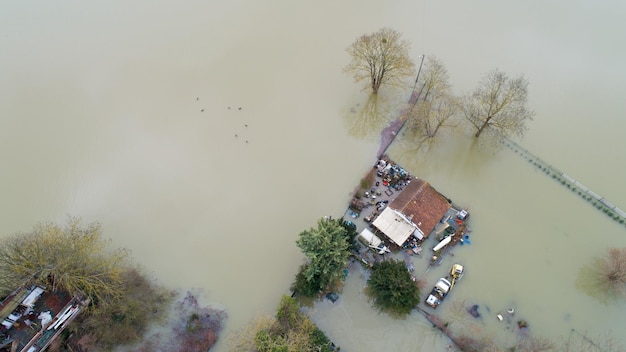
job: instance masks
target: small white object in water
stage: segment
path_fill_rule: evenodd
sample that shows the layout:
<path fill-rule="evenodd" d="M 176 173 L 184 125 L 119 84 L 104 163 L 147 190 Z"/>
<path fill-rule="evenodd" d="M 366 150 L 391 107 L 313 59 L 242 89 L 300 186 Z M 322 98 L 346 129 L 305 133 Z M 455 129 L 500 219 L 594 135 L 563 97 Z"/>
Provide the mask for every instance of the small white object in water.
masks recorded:
<path fill-rule="evenodd" d="M 503 316 L 501 314 L 497 314 L 497 317 L 499 321 L 503 321 Z"/>

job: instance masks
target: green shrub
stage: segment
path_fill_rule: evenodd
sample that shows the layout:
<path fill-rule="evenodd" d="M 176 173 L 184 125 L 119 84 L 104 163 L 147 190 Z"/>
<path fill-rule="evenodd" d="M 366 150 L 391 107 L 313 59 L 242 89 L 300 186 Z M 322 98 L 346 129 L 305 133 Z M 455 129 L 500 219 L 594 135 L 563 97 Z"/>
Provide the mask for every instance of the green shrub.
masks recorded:
<path fill-rule="evenodd" d="M 291 286 L 291 290 L 299 295 L 307 297 L 312 297 L 316 296 L 319 292 L 322 284 L 319 276 L 314 276 L 311 280 L 307 280 L 307 279 L 304 273 L 308 270 L 309 263 L 300 266 L 298 273 L 297 273 L 294 281 Z"/>
<path fill-rule="evenodd" d="M 395 260 L 388 260 L 374 264 L 371 275 L 367 282 L 369 293 L 374 298 L 374 305 L 381 310 L 400 316 L 404 316 L 410 313 L 415 306 L 419 303 L 420 295 L 419 289 L 412 279 L 403 262 Z"/>

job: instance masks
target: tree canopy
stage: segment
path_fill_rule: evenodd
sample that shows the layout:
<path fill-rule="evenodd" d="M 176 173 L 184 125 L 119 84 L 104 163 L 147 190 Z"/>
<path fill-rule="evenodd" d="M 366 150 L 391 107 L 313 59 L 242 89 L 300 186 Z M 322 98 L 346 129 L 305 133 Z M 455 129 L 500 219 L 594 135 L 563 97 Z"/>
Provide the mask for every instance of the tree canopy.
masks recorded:
<path fill-rule="evenodd" d="M 373 94 L 376 94 L 382 85 L 388 85 L 393 86 L 402 84 L 405 78 L 413 76 L 415 71 L 415 66 L 409 56 L 409 42 L 400 39 L 401 35 L 393 29 L 387 28 L 383 28 L 374 33 L 363 35 L 347 48 L 347 51 L 351 57 L 351 61 L 344 69 L 345 72 L 352 74 L 356 82 L 366 80 L 367 86 L 371 86 Z"/>
<path fill-rule="evenodd" d="M 326 336 L 301 310 L 297 300 L 288 296 L 282 296 L 275 317 L 264 316 L 254 319 L 246 326 L 230 336 L 231 350 L 246 352 L 320 352 L 331 352 L 331 342 Z"/>
<path fill-rule="evenodd" d="M 342 276 L 342 271 L 346 266 L 348 258 L 350 254 L 349 250 L 350 244 L 347 240 L 347 236 L 348 231 L 340 220 L 323 219 L 318 220 L 317 227 L 301 232 L 296 243 L 303 253 L 308 258 L 308 262 L 302 267 L 301 274 L 303 280 L 318 291 L 324 289 L 332 282 Z"/>
<path fill-rule="evenodd" d="M 47 286 L 54 290 L 62 289 L 72 294 L 84 294 L 97 303 L 107 303 L 123 294 L 122 276 L 128 256 L 126 250 L 112 250 L 108 248 L 109 241 L 103 239 L 101 226 L 97 222 L 83 226 L 78 219 L 70 219 L 66 226 L 62 227 L 52 223 L 37 224 L 31 232 L 17 234 L 4 238 L 0 242 L 0 284 L 3 289 L 12 289 L 24 284 L 39 284 Z"/>
<path fill-rule="evenodd" d="M 375 307 L 393 314 L 403 316 L 409 314 L 414 307 L 419 303 L 420 297 L 420 293 L 417 284 L 413 281 L 406 267 L 403 262 L 395 260 L 388 260 L 376 263 L 372 268 L 371 275 L 367 282 L 369 293 L 373 298 Z"/>
<path fill-rule="evenodd" d="M 496 69 L 486 74 L 472 94 L 465 98 L 463 106 L 465 117 L 476 130 L 475 137 L 478 138 L 486 131 L 502 136 L 516 135 L 522 138 L 527 128 L 525 123 L 533 118 L 534 112 L 527 107 L 528 81 L 522 76 L 515 78 L 510 78 L 505 73 Z"/>

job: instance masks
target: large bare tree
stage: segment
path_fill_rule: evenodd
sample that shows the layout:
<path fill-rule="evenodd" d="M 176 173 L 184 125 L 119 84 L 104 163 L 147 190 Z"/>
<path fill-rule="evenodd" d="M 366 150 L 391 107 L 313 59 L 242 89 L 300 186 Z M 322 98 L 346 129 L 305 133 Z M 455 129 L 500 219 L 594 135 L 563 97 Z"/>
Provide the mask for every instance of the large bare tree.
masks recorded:
<path fill-rule="evenodd" d="M 435 57 L 429 57 L 426 63 L 417 83 L 419 95 L 415 105 L 409 108 L 407 116 L 407 127 L 414 132 L 420 146 L 425 142 L 429 140 L 433 140 L 442 127 L 449 127 L 453 125 L 450 120 L 458 111 L 460 105 L 457 98 L 452 95 L 450 91 L 449 76 L 447 70 L 441 61 Z"/>
<path fill-rule="evenodd" d="M 376 32 L 359 37 L 347 50 L 352 58 L 351 62 L 344 68 L 344 71 L 353 75 L 355 81 L 359 82 L 366 79 L 367 83 L 366 87 L 370 85 L 375 95 L 383 84 L 393 86 L 402 84 L 405 78 L 413 76 L 415 71 L 415 66 L 409 56 L 409 44 L 406 40 L 401 40 L 399 33 L 392 29 L 388 28 L 383 28 Z"/>
<path fill-rule="evenodd" d="M 534 112 L 527 107 L 528 81 L 522 76 L 515 78 L 510 78 L 504 73 L 496 69 L 485 75 L 474 92 L 465 99 L 463 108 L 465 116 L 476 130 L 475 137 L 479 137 L 488 130 L 501 136 L 517 135 L 522 138 L 527 128 L 525 123 L 533 118 Z"/>

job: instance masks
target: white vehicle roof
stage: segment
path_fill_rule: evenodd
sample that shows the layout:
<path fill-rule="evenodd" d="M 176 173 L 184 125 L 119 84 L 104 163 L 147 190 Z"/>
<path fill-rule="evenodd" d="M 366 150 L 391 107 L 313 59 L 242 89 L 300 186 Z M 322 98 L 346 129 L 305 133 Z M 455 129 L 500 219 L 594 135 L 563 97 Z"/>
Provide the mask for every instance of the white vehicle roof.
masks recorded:
<path fill-rule="evenodd" d="M 439 288 L 440 289 L 444 292 L 447 292 L 450 288 L 452 284 L 448 280 L 444 278 L 440 278 L 436 284 L 435 287 Z"/>

